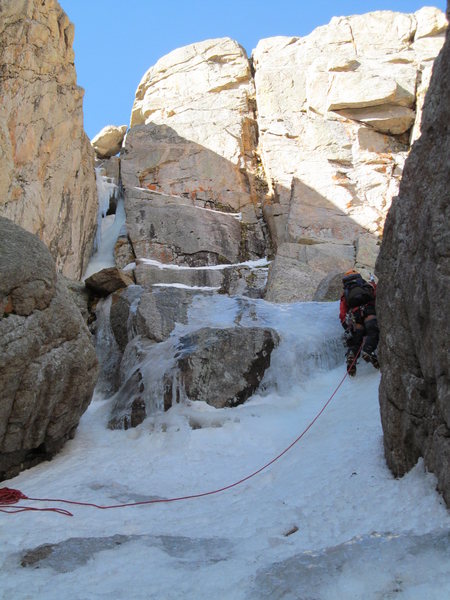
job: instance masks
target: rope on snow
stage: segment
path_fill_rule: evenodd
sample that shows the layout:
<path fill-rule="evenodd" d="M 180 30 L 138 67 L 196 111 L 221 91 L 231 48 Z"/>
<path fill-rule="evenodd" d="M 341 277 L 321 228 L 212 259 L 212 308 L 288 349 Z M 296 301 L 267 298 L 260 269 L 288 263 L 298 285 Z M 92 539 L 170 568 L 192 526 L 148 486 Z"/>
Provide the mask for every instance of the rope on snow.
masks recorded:
<path fill-rule="evenodd" d="M 103 510 L 117 508 L 121 508 L 161 503 L 167 503 L 199 498 L 216 494 L 233 488 L 245 482 L 259 474 L 277 461 L 289 451 L 293 446 L 297 444 L 315 423 L 323 413 L 328 406 L 347 377 L 351 368 L 358 358 L 362 345 L 361 345 L 352 363 L 346 370 L 345 374 L 329 398 L 318 413 L 296 439 L 281 452 L 260 468 L 235 482 L 216 489 L 204 492 L 182 496 L 169 498 L 161 498 L 143 501 L 119 504 L 107 505 L 100 505 L 93 503 L 55 498 L 32 498 L 25 495 L 19 490 L 5 487 L 0 489 L 0 512 L 12 514 L 29 511 L 55 512 L 67 516 L 73 516 L 73 514 L 67 510 L 55 507 L 43 508 L 17 505 L 18 500 L 26 500 L 40 502 L 62 503 L 79 506 L 90 507 Z"/>

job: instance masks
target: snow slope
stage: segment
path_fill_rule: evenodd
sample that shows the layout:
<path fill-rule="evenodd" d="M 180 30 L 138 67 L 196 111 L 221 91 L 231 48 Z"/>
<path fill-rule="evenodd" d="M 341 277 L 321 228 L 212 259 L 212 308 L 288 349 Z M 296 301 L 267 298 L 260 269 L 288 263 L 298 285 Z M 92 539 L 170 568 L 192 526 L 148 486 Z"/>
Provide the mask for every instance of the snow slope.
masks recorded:
<path fill-rule="evenodd" d="M 450 597 L 450 516 L 436 490 L 434 476 L 425 472 L 421 462 L 401 480 L 395 480 L 385 466 L 377 395 L 380 375 L 369 365 L 361 364 L 355 379 L 347 378 L 328 408 L 298 444 L 271 467 L 245 483 L 221 494 L 186 501 L 108 510 L 63 506 L 75 513 L 73 517 L 43 512 L 0 515 L 0 597 L 17 600 L 104 599 L 258 599 L 439 600 Z M 109 400 L 97 397 L 83 417 L 76 436 L 56 458 L 3 483 L 33 497 L 58 497 L 107 504 L 137 501 L 203 492 L 230 484 L 262 466 L 292 442 L 318 413 L 345 373 L 336 303 L 269 304 L 263 301 L 218 296 L 199 299 L 192 307 L 188 329 L 209 324 L 227 326 L 238 321 L 244 326 L 259 323 L 277 328 L 283 341 L 275 351 L 261 391 L 239 408 L 217 410 L 203 403 L 179 404 L 167 412 L 155 414 L 134 430 L 110 431 L 105 428 L 109 412 Z M 39 556 L 26 552 L 43 544 L 57 544 Z M 178 325 L 174 335 L 185 333 L 186 329 Z"/>

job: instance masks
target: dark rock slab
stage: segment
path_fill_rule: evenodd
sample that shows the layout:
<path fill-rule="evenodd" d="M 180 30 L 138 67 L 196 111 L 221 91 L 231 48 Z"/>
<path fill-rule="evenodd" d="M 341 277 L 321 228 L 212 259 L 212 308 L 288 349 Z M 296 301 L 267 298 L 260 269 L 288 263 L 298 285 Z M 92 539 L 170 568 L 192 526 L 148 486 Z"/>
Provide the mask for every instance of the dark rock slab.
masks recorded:
<path fill-rule="evenodd" d="M 165 263 L 185 264 L 191 266 L 212 265 L 238 262 L 241 242 L 241 227 L 239 222 L 230 215 L 196 207 L 180 198 L 133 188 L 125 190 L 125 203 L 128 233 L 136 258 L 149 258 Z"/>
<path fill-rule="evenodd" d="M 439 489 L 450 507 L 450 366 L 448 348 L 450 336 L 450 322 L 448 311 L 450 292 L 450 199 L 450 162 L 450 40 L 447 32 L 446 42 L 434 65 L 432 78 L 425 101 L 421 129 L 423 134 L 413 146 L 405 165 L 398 198 L 394 201 L 387 217 L 382 245 L 376 268 L 379 279 L 377 294 L 377 311 L 381 333 L 379 349 L 381 366 L 380 405 L 384 436 L 384 447 L 388 465 L 396 476 L 401 476 L 413 467 L 419 457 L 423 456 L 426 467 L 437 475 Z"/>

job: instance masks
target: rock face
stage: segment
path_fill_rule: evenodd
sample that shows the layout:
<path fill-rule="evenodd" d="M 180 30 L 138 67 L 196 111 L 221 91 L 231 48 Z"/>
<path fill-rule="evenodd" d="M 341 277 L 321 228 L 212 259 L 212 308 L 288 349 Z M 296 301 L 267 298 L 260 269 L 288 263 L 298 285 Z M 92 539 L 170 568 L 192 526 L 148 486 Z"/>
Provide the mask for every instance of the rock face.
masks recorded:
<path fill-rule="evenodd" d="M 127 230 L 136 258 L 145 258 L 167 263 L 195 266 L 238 262 L 241 242 L 241 228 L 238 220 L 229 215 L 197 208 L 183 198 L 159 194 L 145 190 L 127 190 L 126 196 Z"/>
<path fill-rule="evenodd" d="M 2 98 L 0 109 L 0 155 L 3 161 L 0 176 L 0 214 L 14 221 L 43 240 L 50 250 L 59 271 L 72 278 L 80 278 L 91 254 L 97 219 L 97 197 L 93 168 L 94 154 L 83 128 L 82 102 L 83 90 L 77 86 L 72 46 L 75 29 L 55 0 L 49 0 L 44 3 L 37 0 L 3 0 L 1 4 L 0 35 L 0 54 Z"/>
<path fill-rule="evenodd" d="M 136 93 L 129 130 L 120 155 L 129 240 L 122 239 L 115 255 L 137 258 L 138 283 L 147 286 L 168 281 L 169 274 L 142 267 L 141 259 L 155 259 L 161 262 L 201 266 L 217 264 L 221 255 L 227 262 L 275 255 L 267 283 L 267 299 L 278 302 L 312 299 L 325 284 L 333 275 L 355 266 L 367 276 L 373 270 L 385 217 L 398 185 L 411 140 L 418 136 L 421 107 L 433 61 L 442 45 L 446 19 L 438 9 L 426 8 L 409 15 L 385 11 L 358 16 L 337 18 L 303 38 L 276 37 L 260 41 L 250 61 L 239 44 L 227 38 L 210 40 L 175 50 L 158 61 L 143 77 Z M 217 213 L 239 213 L 241 232 L 225 215 L 220 225 L 222 232 L 211 249 L 211 223 L 217 223 Z M 204 274 L 204 285 L 217 286 L 218 274 Z M 196 217 L 193 208 L 209 210 L 216 215 Z M 151 216 L 154 231 L 146 231 L 143 222 Z M 182 284 L 197 278 L 183 273 Z M 174 249 L 174 233 L 181 246 Z"/>
<path fill-rule="evenodd" d="M 449 206 L 450 102 L 450 40 L 447 34 L 447 41 L 435 64 L 423 111 L 422 135 L 415 143 L 406 162 L 400 189 L 399 197 L 395 199 L 389 212 L 377 267 L 380 283 L 377 294 L 377 305 L 381 330 L 380 351 L 382 376 L 380 388 L 380 404 L 384 435 L 385 454 L 389 466 L 396 476 L 404 475 L 422 455 L 427 468 L 436 474 L 439 488 L 450 507 L 450 371 L 448 348 L 450 329 L 448 315 L 448 300 L 450 296 L 450 241 L 448 227 Z"/>
<path fill-rule="evenodd" d="M 130 250 L 127 254 L 136 256 L 139 267 L 136 272 L 137 283 L 147 286 L 166 281 L 176 273 L 143 268 L 140 259 L 153 259 L 162 263 L 199 267 L 238 262 L 261 258 L 267 253 L 268 242 L 260 202 L 263 192 L 257 174 L 257 129 L 254 110 L 254 86 L 250 63 L 243 48 L 229 37 L 194 44 L 174 51 L 161 59 L 145 74 L 137 90 L 128 133 L 120 156 Z M 180 283 L 191 285 L 222 286 L 223 278 L 220 274 L 183 272 Z M 122 239 L 115 256 L 127 255 Z"/>
<path fill-rule="evenodd" d="M 275 245 L 279 250 L 268 283 L 268 298 L 274 300 L 311 299 L 321 276 L 356 266 L 365 273 L 372 269 L 377 253 L 376 239 L 383 229 L 385 215 L 396 192 L 409 145 L 408 134 L 420 109 L 421 92 L 416 99 L 416 86 L 426 79 L 442 42 L 446 24 L 444 15 L 436 9 L 425 8 L 412 15 L 384 11 L 349 17 L 337 17 L 304 38 L 279 37 L 262 40 L 253 53 L 259 135 L 259 150 L 272 195 L 271 201 L 264 207 Z M 302 246 L 315 243 L 314 256 L 320 266 L 313 269 L 307 257 L 311 248 Z M 367 262 L 358 260 L 356 248 L 365 245 Z M 298 280 L 296 288 L 285 289 L 285 281 Z M 297 250 L 284 244 L 297 244 Z"/>
<path fill-rule="evenodd" d="M 97 375 L 97 361 L 89 332 L 77 307 L 71 299 L 63 282 L 57 278 L 54 262 L 44 244 L 36 237 L 10 221 L 0 217 L 0 379 L 2 383 L 0 391 L 0 479 L 12 477 L 20 471 L 52 456 L 73 435 L 80 418 L 90 402 Z"/>
<path fill-rule="evenodd" d="M 253 226 L 242 222 L 239 215 L 198 207 L 192 200 L 178 196 L 171 196 L 141 188 L 125 188 L 126 223 L 128 236 L 126 241 L 120 239 L 116 247 L 116 262 L 121 262 L 123 252 L 136 263 L 134 274 L 137 283 L 149 289 L 156 284 L 181 284 L 187 286 L 220 288 L 227 285 L 225 270 L 239 269 L 243 261 L 257 260 L 265 254 L 266 246 L 263 232 L 257 224 Z"/>
<path fill-rule="evenodd" d="M 254 117 L 254 85 L 249 61 L 243 48 L 229 37 L 197 43 L 176 50 L 161 59 L 146 72 L 138 87 L 131 117 L 131 129 L 126 141 L 123 165 L 124 186 L 141 185 L 167 194 L 184 195 L 216 207 L 222 206 L 237 211 L 246 208 L 254 213 L 252 191 L 249 178 L 255 159 L 254 155 L 256 128 Z"/>

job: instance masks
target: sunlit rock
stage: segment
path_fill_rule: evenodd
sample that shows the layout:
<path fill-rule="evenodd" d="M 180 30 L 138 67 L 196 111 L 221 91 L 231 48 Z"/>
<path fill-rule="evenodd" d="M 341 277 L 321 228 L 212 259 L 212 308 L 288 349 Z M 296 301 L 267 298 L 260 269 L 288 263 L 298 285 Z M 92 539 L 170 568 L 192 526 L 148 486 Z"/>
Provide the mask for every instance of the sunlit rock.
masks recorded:
<path fill-rule="evenodd" d="M 74 28 L 57 2 L 51 2 L 6 0 L 1 3 L 0 36 L 0 65 L 2 73 L 2 98 L 0 106 L 0 154 L 2 158 L 2 167 L 0 171 L 0 213 L 41 238 L 50 250 L 59 271 L 74 279 L 81 277 L 91 253 L 97 222 L 97 198 L 93 168 L 94 164 L 94 152 L 84 131 L 82 110 L 83 90 L 77 86 L 73 48 Z"/>
<path fill-rule="evenodd" d="M 256 127 L 254 109 L 254 85 L 249 61 L 243 48 L 229 37 L 204 41 L 177 49 L 162 58 L 145 73 L 138 87 L 132 111 L 130 128 L 124 147 L 124 185 L 141 185 L 168 194 L 184 194 L 216 208 L 226 207 L 236 210 L 255 203 L 257 194 L 252 183 L 252 176 L 255 172 Z M 130 171 L 139 177 L 139 184 L 131 182 Z"/>
<path fill-rule="evenodd" d="M 109 158 L 114 156 L 120 151 L 125 134 L 127 130 L 127 125 L 118 126 L 108 125 L 103 127 L 101 131 L 97 133 L 91 141 L 93 147 L 98 158 Z"/>
<path fill-rule="evenodd" d="M 382 106 L 373 106 L 369 108 L 358 108 L 339 110 L 339 114 L 354 121 L 359 121 L 372 127 L 379 132 L 394 135 L 399 135 L 408 131 L 414 123 L 416 114 L 411 108 L 387 104 Z"/>
<path fill-rule="evenodd" d="M 264 202 L 264 213 L 276 247 L 281 248 L 285 244 L 336 243 L 355 246 L 355 262 L 358 240 L 366 234 L 373 237 L 370 247 L 376 248 L 392 198 L 397 194 L 404 162 L 410 147 L 409 137 L 418 138 L 421 104 L 431 63 L 442 45 L 446 19 L 439 9 L 428 8 L 409 15 L 385 11 L 347 17 L 336 17 L 304 38 L 277 37 L 261 40 L 253 53 L 260 151 L 263 168 L 273 196 Z M 267 290 L 277 286 L 281 290 L 288 279 L 276 259 Z M 313 283 L 309 284 L 311 268 L 297 264 L 304 284 L 298 286 L 314 296 Z M 365 255 L 359 251 L 358 266 L 368 272 L 373 266 L 372 252 L 364 264 Z M 330 274 L 340 270 L 340 264 L 330 265 Z M 274 278 L 277 271 L 281 279 L 277 285 Z M 295 299 L 294 292 L 284 295 Z"/>

